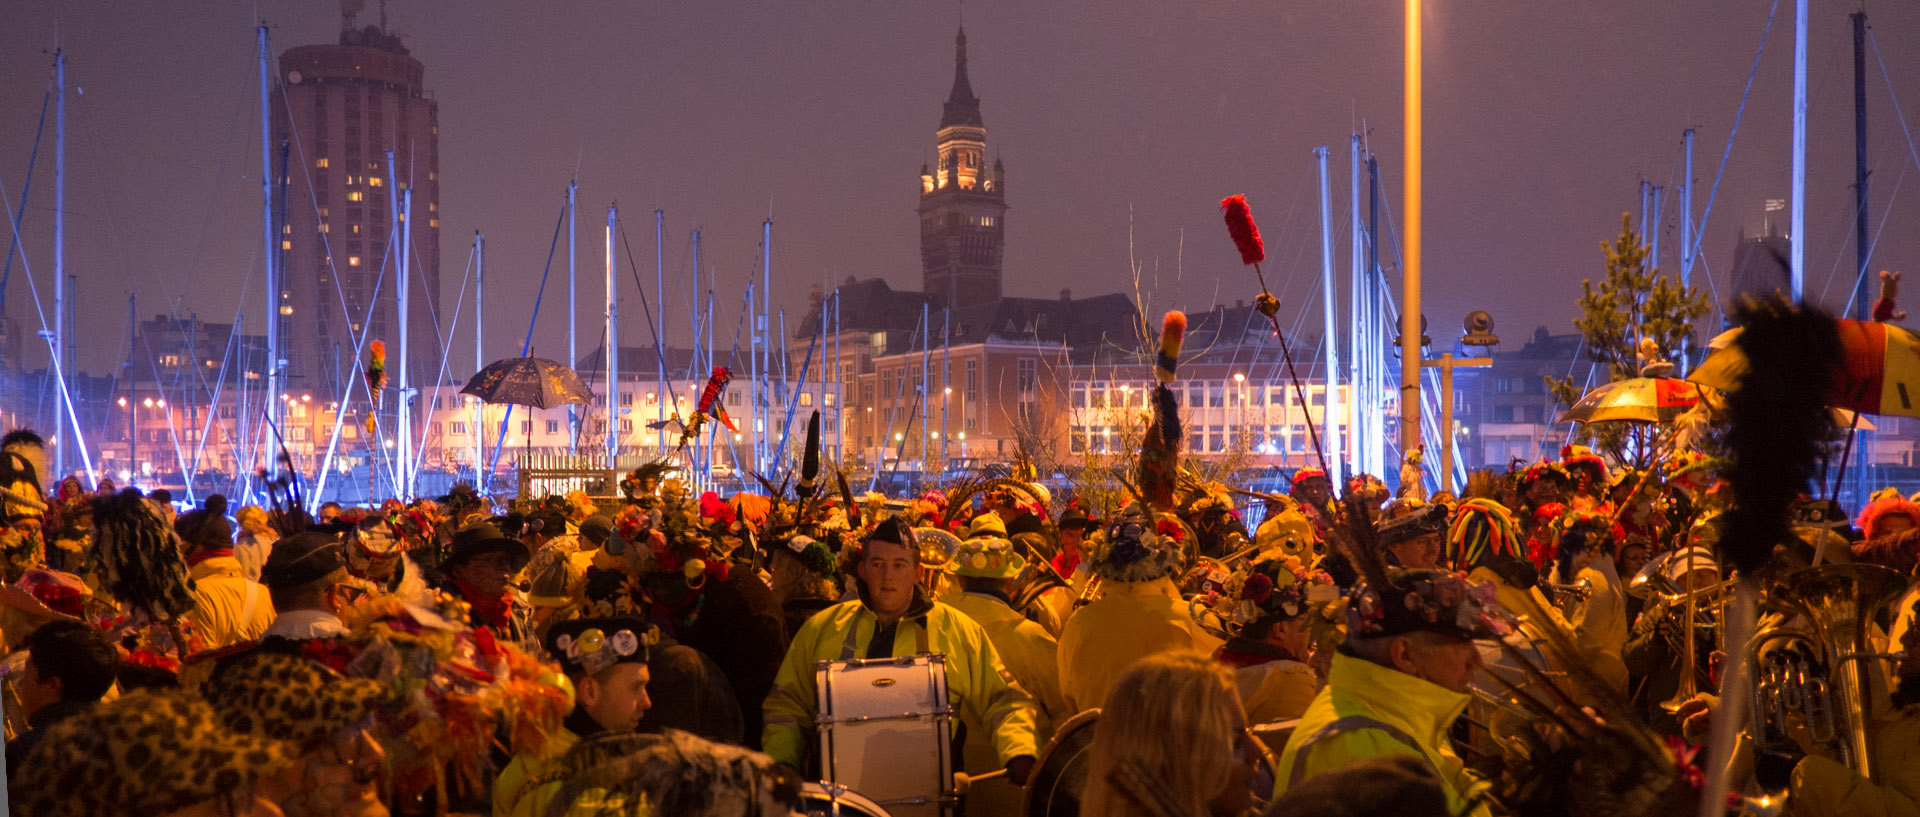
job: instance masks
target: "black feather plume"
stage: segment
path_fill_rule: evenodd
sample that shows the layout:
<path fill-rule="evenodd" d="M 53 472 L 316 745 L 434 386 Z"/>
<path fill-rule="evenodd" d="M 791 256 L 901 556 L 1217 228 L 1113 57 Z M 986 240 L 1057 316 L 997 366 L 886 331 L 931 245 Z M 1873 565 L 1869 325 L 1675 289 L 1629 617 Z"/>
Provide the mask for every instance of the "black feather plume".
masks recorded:
<path fill-rule="evenodd" d="M 810 417 L 802 463 L 800 481 L 796 491 L 797 496 L 803 500 L 809 499 L 816 494 L 816 482 L 820 468 L 820 413 L 816 409 Z"/>
<path fill-rule="evenodd" d="M 1728 515 L 1721 543 L 1723 558 L 1744 573 L 1752 574 L 1764 565 L 1776 544 L 1791 538 L 1787 514 L 1789 505 L 1814 476 L 1824 434 L 1831 421 L 1826 408 L 1828 386 L 1841 363 L 1841 346 L 1834 319 L 1815 308 L 1802 305 L 1798 310 L 1778 299 L 1741 304 L 1735 318 L 1746 325 L 1736 343 L 1751 365 L 1739 388 L 1727 398 L 1731 426 L 1726 439 L 1732 456 L 1725 474 L 1735 494 L 1735 508 Z"/>

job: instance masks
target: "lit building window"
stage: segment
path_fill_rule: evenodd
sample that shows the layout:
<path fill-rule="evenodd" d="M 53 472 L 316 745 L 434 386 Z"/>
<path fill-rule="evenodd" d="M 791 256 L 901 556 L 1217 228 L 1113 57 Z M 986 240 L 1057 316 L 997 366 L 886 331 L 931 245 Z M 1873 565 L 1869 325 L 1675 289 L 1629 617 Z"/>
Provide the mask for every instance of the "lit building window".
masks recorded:
<path fill-rule="evenodd" d="M 438 228 L 439 225 L 437 217 L 429 220 L 429 224 L 431 228 Z"/>
<path fill-rule="evenodd" d="M 367 184 L 372 187 L 381 187 L 383 183 L 382 177 L 374 176 L 367 179 Z"/>
<path fill-rule="evenodd" d="M 318 232 L 322 234 L 326 234 L 330 232 L 330 225 L 323 223 L 319 225 Z"/>
<path fill-rule="evenodd" d="M 329 167 L 329 160 L 326 156 L 316 159 L 315 166 L 318 169 L 325 169 Z"/>
<path fill-rule="evenodd" d="M 292 249 L 292 242 L 289 240 L 283 240 L 282 245 L 282 250 L 288 250 Z"/>
<path fill-rule="evenodd" d="M 283 306 L 279 308 L 281 315 L 289 316 L 293 314 L 294 310 L 292 306 Z"/>
<path fill-rule="evenodd" d="M 349 256 L 348 262 L 350 267 L 359 267 L 361 264 L 361 258 L 358 256 Z"/>
<path fill-rule="evenodd" d="M 363 194 L 359 191 L 351 191 L 346 195 L 349 202 L 360 202 L 364 200 Z"/>

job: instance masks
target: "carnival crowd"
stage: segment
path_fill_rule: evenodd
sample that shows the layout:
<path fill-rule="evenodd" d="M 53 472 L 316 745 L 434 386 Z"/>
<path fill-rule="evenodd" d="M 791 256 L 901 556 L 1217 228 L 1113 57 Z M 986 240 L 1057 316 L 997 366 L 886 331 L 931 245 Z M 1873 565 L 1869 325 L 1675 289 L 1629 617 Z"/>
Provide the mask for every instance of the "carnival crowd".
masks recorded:
<path fill-rule="evenodd" d="M 463 486 L 440 498 L 366 508 L 231 507 L 218 495 L 178 514 L 171 497 L 66 480 L 49 487 L 39 438 L 20 430 L 5 438 L 0 643 L 5 652 L 6 782 L 14 812 L 29 815 L 765 815 L 790 813 L 909 814 L 1289 815 L 1684 814 L 1697 809 L 1725 674 L 1751 657 L 1719 628 L 1728 595 L 1717 546 L 1726 498 L 1713 460 L 1687 451 L 1631 468 L 1571 446 L 1556 460 L 1473 474 L 1460 496 L 1395 494 L 1369 475 L 1335 487 L 1322 470 L 1300 469 L 1283 496 L 1189 477 L 1164 504 L 1142 495 L 1106 508 L 1017 477 L 971 480 L 913 497 L 860 496 L 823 474 L 737 496 L 697 493 L 664 463 L 627 474 L 618 497 L 555 496 L 498 505 Z M 1858 620 L 1883 660 L 1872 722 L 1842 724 L 1761 685 L 1754 704 L 1780 722 L 1745 730 L 1728 756 L 1735 792 L 1781 798 L 1798 814 L 1920 815 L 1920 654 L 1909 651 L 1912 596 Z M 1920 507 L 1889 489 L 1854 517 L 1813 498 L 1793 510 L 1798 541 L 1778 547 L 1767 570 L 1783 577 L 1824 564 L 1882 565 L 1909 581 L 1920 554 Z M 861 702 L 898 692 L 920 695 L 923 710 L 862 721 Z M 1758 673 L 1818 667 L 1803 644 L 1752 657 Z M 1881 767 L 1870 777 L 1834 750 L 1859 731 Z M 1783 611 L 1774 623 L 1819 629 Z M 906 724 L 876 739 L 873 723 Z"/>

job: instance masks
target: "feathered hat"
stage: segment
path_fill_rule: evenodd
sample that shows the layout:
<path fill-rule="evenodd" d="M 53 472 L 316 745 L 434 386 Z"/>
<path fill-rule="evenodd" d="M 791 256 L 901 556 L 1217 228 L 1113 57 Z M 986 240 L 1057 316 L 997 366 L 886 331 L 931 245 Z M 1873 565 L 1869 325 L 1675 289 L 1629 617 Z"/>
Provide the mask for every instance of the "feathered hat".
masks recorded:
<path fill-rule="evenodd" d="M 1587 487 L 1598 489 L 1608 485 L 1608 469 L 1604 459 L 1589 447 L 1582 445 L 1568 444 L 1561 449 L 1561 467 L 1570 474 L 1579 477 L 1584 476 L 1584 483 Z"/>
<path fill-rule="evenodd" d="M 1887 534 L 1887 520 L 1893 517 L 1904 516 L 1916 527 L 1920 527 L 1920 505 L 1897 496 L 1872 501 L 1862 510 L 1857 524 L 1867 539 L 1871 540 Z"/>

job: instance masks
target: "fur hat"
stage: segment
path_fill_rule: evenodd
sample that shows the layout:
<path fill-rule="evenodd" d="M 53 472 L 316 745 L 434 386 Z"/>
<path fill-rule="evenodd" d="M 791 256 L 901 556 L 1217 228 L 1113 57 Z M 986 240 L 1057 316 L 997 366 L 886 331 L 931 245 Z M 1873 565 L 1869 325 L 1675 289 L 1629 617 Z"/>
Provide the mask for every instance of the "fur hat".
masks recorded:
<path fill-rule="evenodd" d="M 1858 525 L 1866 538 L 1870 540 L 1887 534 L 1886 520 L 1895 516 L 1903 516 L 1909 519 L 1916 527 L 1920 527 L 1920 505 L 1896 496 L 1871 502 L 1862 512 L 1859 518 Z"/>
<path fill-rule="evenodd" d="M 1185 558 L 1182 543 L 1190 534 L 1178 519 L 1169 514 L 1150 516 L 1145 508 L 1136 502 L 1130 505 L 1112 520 L 1103 533 L 1091 543 L 1088 558 L 1090 569 L 1104 581 L 1145 582 L 1179 574 L 1184 570 Z"/>
<path fill-rule="evenodd" d="M 211 705 L 194 694 L 176 691 L 136 691 L 55 724 L 20 763 L 17 778 L 34 784 L 14 787 L 16 809 L 36 817 L 127 817 L 166 813 L 232 793 L 291 762 L 298 750 L 283 741 L 237 733 L 225 726 Z"/>
<path fill-rule="evenodd" d="M 218 712 L 227 727 L 236 733 L 289 741 L 303 754 L 323 748 L 334 735 L 365 720 L 390 696 L 385 685 L 371 679 L 347 678 L 313 662 L 294 656 L 257 650 L 220 667 L 199 690 L 211 702 L 218 702 Z"/>

